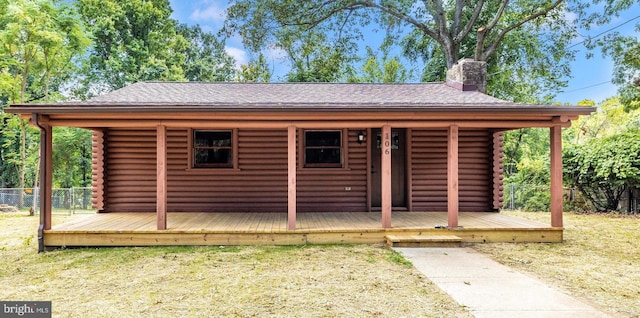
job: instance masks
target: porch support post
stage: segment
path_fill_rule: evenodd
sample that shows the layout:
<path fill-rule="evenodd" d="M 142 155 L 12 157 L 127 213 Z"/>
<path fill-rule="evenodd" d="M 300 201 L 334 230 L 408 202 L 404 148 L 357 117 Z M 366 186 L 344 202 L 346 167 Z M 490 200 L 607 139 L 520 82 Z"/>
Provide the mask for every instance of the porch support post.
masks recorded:
<path fill-rule="evenodd" d="M 383 125 L 381 132 L 382 136 L 381 155 L 381 198 L 382 228 L 391 228 L 392 198 L 392 179 L 391 172 L 392 174 L 391 155 L 392 148 L 391 125 Z"/>
<path fill-rule="evenodd" d="M 162 125 L 157 125 L 157 142 L 156 146 L 157 158 L 157 182 L 156 186 L 157 190 L 156 197 L 157 227 L 158 230 L 165 230 L 167 227 L 167 135 L 166 126 Z"/>
<path fill-rule="evenodd" d="M 296 153 L 296 127 L 292 125 L 288 127 L 288 227 L 287 225 L 288 230 L 296 230 L 297 201 L 297 176 Z"/>
<path fill-rule="evenodd" d="M 563 227 L 563 188 L 562 165 L 562 126 L 552 126 L 550 129 L 550 151 L 551 187 L 551 227 Z"/>
<path fill-rule="evenodd" d="M 44 230 L 50 230 L 52 226 L 51 218 L 52 214 L 52 132 L 52 128 L 50 125 L 40 123 L 40 119 L 38 114 L 32 114 L 32 123 L 36 125 L 40 130 L 40 187 L 39 191 L 40 207 L 40 222 L 38 230 L 38 252 L 45 252 L 44 239 Z"/>
<path fill-rule="evenodd" d="M 457 125 L 451 125 L 448 130 L 448 136 L 447 175 L 447 185 L 448 207 L 448 228 L 454 228 L 458 227 L 459 201 L 459 181 L 458 160 L 459 156 L 458 151 L 459 130 Z"/>

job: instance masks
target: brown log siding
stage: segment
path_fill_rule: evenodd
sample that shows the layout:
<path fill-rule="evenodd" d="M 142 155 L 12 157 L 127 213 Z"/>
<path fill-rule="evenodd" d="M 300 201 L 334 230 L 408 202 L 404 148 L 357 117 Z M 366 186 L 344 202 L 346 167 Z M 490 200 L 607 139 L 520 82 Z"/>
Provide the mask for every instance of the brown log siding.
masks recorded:
<path fill-rule="evenodd" d="M 168 129 L 168 211 L 173 212 L 191 211 L 240 212 L 249 211 L 282 212 L 287 210 L 287 134 L 285 130 L 238 130 L 238 169 L 190 169 L 188 158 L 189 129 Z M 105 143 L 108 150 L 105 159 L 109 167 L 105 183 L 107 190 L 105 211 L 155 211 L 155 130 L 138 130 L 110 129 Z M 357 131 L 349 131 L 348 136 L 349 143 L 348 166 L 343 169 L 298 169 L 298 208 L 299 212 L 312 211 L 366 211 L 366 144 L 357 144 Z"/>
<path fill-rule="evenodd" d="M 504 135 L 503 131 L 493 132 L 493 201 L 493 209 L 497 210 L 501 208 L 503 204 L 503 186 L 504 166 L 503 159 L 504 153 L 503 149 L 504 143 Z"/>
<path fill-rule="evenodd" d="M 412 149 L 412 179 L 413 183 L 412 188 L 413 211 L 447 211 L 447 130 L 422 130 L 412 129 L 412 135 L 413 146 Z"/>
<path fill-rule="evenodd" d="M 412 195 L 413 211 L 447 211 L 447 130 L 424 130 L 412 129 L 412 135 L 413 147 L 411 153 Z M 460 211 L 491 211 L 490 204 L 492 197 L 492 183 L 490 178 L 492 160 L 490 154 L 492 141 L 490 132 L 486 130 L 459 130 L 459 189 Z"/>
<path fill-rule="evenodd" d="M 92 208 L 102 211 L 104 207 L 104 143 L 103 132 L 100 130 L 94 130 L 92 133 Z"/>
<path fill-rule="evenodd" d="M 287 130 L 261 130 L 239 129 L 238 134 L 238 169 L 191 169 L 189 162 L 189 129 L 169 129 L 167 133 L 168 183 L 168 212 L 285 212 L 287 208 Z M 94 162 L 99 163 L 99 156 L 104 155 L 104 211 L 134 212 L 139 211 L 155 211 L 156 169 L 155 165 L 156 151 L 155 130 L 133 129 L 110 129 L 102 133 L 94 134 Z M 344 169 L 298 169 L 298 212 L 324 211 L 333 212 L 367 210 L 367 143 L 357 143 L 357 130 L 348 130 L 348 151 Z M 447 163 L 447 130 L 412 129 L 411 134 L 412 144 L 410 169 L 412 184 L 411 198 L 413 211 L 447 211 Z M 489 130 L 460 130 L 459 152 L 460 156 L 460 211 L 490 211 L 501 193 L 493 184 L 502 176 L 493 169 L 495 144 L 500 138 Z M 94 165 L 94 204 L 101 202 L 97 180 L 103 168 Z M 297 140 L 301 141 L 300 129 Z"/>
<path fill-rule="evenodd" d="M 218 169 L 191 169 L 188 159 L 189 150 L 187 146 L 190 130 L 168 130 L 169 142 L 168 150 L 169 154 L 168 177 L 169 190 L 168 205 L 169 211 L 241 212 L 248 211 L 275 211 L 282 212 L 286 211 L 287 195 L 287 135 L 285 130 L 280 131 L 258 130 L 239 130 L 237 143 L 238 151 L 238 170 Z"/>
<path fill-rule="evenodd" d="M 302 212 L 309 211 L 322 211 L 326 212 L 341 211 L 355 212 L 360 211 L 366 211 L 367 207 L 366 198 L 367 148 L 367 142 L 357 143 L 357 130 L 348 130 L 348 153 L 342 155 L 349 157 L 344 162 L 348 164 L 342 169 L 325 169 L 321 168 L 311 169 L 298 169 L 298 210 Z"/>
<path fill-rule="evenodd" d="M 156 130 L 110 129 L 104 132 L 105 166 L 105 176 L 104 184 L 105 190 L 104 201 L 104 211 L 120 211 L 124 212 L 137 211 L 155 211 L 156 203 L 155 199 L 156 193 Z"/>
<path fill-rule="evenodd" d="M 492 135 L 492 131 L 484 130 L 460 130 L 459 152 L 460 194 L 460 211 L 465 212 L 485 212 L 491 210 L 493 198 L 492 193 L 493 188 L 492 185 L 493 172 L 492 165 L 493 161 L 492 156 L 493 151 L 492 146 L 493 142 Z"/>

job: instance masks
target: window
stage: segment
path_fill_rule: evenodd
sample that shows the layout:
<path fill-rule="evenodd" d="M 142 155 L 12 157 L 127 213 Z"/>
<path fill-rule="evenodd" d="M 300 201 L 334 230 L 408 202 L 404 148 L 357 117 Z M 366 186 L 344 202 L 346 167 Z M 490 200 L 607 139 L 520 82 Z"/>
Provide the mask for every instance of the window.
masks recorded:
<path fill-rule="evenodd" d="M 233 134 L 231 130 L 217 131 L 219 130 L 193 130 L 193 168 L 233 168 Z"/>
<path fill-rule="evenodd" d="M 305 159 L 305 167 L 342 167 L 342 131 L 336 130 L 334 131 L 305 131 L 304 136 L 305 147 L 304 151 Z"/>

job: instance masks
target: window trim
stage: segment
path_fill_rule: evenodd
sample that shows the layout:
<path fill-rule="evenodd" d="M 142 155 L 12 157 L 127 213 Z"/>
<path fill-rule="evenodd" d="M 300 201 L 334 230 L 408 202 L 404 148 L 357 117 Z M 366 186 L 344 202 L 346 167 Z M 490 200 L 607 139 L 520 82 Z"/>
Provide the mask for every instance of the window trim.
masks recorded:
<path fill-rule="evenodd" d="M 348 168 L 348 129 L 299 129 L 299 136 L 302 136 L 298 151 L 301 157 L 299 167 L 306 169 L 317 169 L 321 170 L 330 169 L 338 169 L 342 170 Z M 326 147 L 329 148 L 338 148 L 340 151 L 340 163 L 331 163 L 327 164 L 317 163 L 307 163 L 306 153 L 307 147 L 306 143 L 307 143 L 307 132 L 340 132 L 340 147 Z"/>
<path fill-rule="evenodd" d="M 187 170 L 200 171 L 223 171 L 238 170 L 238 129 L 218 129 L 214 128 L 208 129 L 197 129 L 189 128 L 188 131 L 188 143 L 187 141 L 188 163 Z M 194 152 L 195 148 L 194 144 L 195 132 L 198 131 L 230 132 L 231 132 L 231 162 L 228 164 L 221 164 L 218 166 L 213 165 L 205 166 L 196 166 Z"/>

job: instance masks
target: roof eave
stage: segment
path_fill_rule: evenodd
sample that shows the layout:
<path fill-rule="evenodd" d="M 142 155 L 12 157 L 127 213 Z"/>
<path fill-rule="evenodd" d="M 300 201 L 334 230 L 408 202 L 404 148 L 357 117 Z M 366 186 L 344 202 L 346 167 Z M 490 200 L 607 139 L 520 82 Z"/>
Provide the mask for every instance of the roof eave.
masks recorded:
<path fill-rule="evenodd" d="M 468 112 L 500 112 L 515 113 L 554 112 L 561 114 L 587 115 L 595 111 L 596 107 L 523 104 L 500 103 L 488 104 L 476 103 L 466 104 L 462 103 L 440 104 L 352 104 L 348 105 L 342 104 L 285 103 L 237 104 L 157 104 L 150 103 L 140 104 L 75 104 L 66 103 L 62 104 L 17 104 L 5 109 L 6 113 L 23 114 L 72 114 L 103 113 L 150 113 L 227 112 L 297 112 L 301 113 L 306 112 Z"/>

